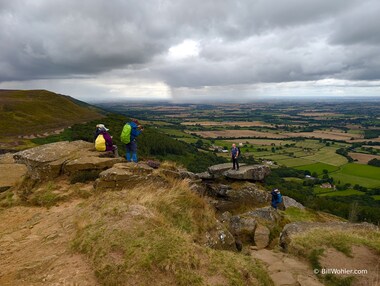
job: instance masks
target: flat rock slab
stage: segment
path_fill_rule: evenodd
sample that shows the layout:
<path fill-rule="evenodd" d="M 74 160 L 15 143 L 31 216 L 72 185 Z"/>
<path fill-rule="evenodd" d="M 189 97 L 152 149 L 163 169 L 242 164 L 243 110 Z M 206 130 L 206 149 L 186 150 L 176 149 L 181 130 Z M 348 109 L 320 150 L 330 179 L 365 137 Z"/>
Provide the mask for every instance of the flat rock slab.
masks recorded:
<path fill-rule="evenodd" d="M 14 154 L 13 157 L 16 163 L 25 164 L 28 170 L 28 175 L 34 180 L 40 180 L 38 181 L 53 179 L 64 173 L 68 174 L 72 174 L 79 171 L 88 170 L 100 170 L 112 167 L 116 163 L 124 160 L 121 158 L 113 158 L 101 157 L 101 155 L 105 153 L 96 151 L 92 143 L 79 140 L 71 142 L 66 141 L 47 144 L 19 152 Z"/>
<path fill-rule="evenodd" d="M 233 170 L 229 169 L 223 173 L 224 176 L 231 179 L 242 180 L 251 180 L 260 181 L 264 180 L 264 178 L 270 174 L 270 167 L 269 167 L 265 165 L 249 165 L 247 166 L 243 166 L 238 170 Z"/>
<path fill-rule="evenodd" d="M 225 164 L 221 164 L 210 166 L 208 169 L 208 173 L 210 173 L 212 175 L 221 175 L 226 171 L 231 169 L 233 165 L 231 164 L 233 163 L 223 163 Z M 241 166 L 245 166 L 246 164 L 243 163 L 239 165 Z"/>

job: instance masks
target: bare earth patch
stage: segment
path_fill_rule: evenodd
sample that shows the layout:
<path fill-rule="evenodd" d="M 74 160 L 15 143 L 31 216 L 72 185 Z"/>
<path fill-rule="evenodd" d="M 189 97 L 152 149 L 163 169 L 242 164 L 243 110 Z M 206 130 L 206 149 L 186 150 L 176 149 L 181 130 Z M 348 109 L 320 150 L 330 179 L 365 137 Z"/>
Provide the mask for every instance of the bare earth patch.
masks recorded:
<path fill-rule="evenodd" d="M 74 222 L 75 211 L 80 201 L 75 201 L 68 203 L 64 203 L 59 206 L 50 209 L 34 207 L 23 207 L 19 206 L 0 211 L 0 285 L 94 285 L 98 285 L 95 275 L 86 260 L 84 256 L 74 253 L 70 250 L 70 243 L 75 233 Z"/>
<path fill-rule="evenodd" d="M 362 246 L 353 246 L 352 251 L 352 257 L 349 257 L 342 253 L 332 248 L 327 249 L 324 253 L 320 260 L 322 267 L 332 269 L 362 270 L 366 270 L 368 272 L 363 274 L 351 275 L 347 275 L 341 274 L 335 276 L 342 277 L 354 276 L 355 279 L 352 285 L 355 286 L 380 285 L 380 263 L 379 256 L 371 250 L 366 247 Z"/>
<path fill-rule="evenodd" d="M 349 155 L 351 157 L 355 160 L 357 160 L 358 163 L 363 164 L 367 164 L 368 162 L 369 161 L 375 158 L 378 159 L 380 159 L 380 156 L 378 155 L 365 154 L 361 153 L 350 152 Z"/>

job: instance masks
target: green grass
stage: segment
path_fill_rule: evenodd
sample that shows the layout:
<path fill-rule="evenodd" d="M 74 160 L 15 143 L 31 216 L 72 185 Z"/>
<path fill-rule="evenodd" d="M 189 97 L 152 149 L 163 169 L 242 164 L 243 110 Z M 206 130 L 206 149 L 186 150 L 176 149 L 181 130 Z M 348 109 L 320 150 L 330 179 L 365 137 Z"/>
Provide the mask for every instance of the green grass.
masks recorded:
<path fill-rule="evenodd" d="M 375 195 L 373 196 L 372 197 L 376 200 L 380 200 L 380 195 Z"/>
<path fill-rule="evenodd" d="M 354 163 L 350 163 L 342 167 L 342 172 L 346 174 L 351 175 L 363 177 L 371 179 L 375 179 L 380 181 L 380 168 L 374 166 L 359 164 Z"/>
<path fill-rule="evenodd" d="M 358 184 L 364 187 L 370 188 L 379 187 L 380 185 L 380 168 L 372 166 L 353 163 L 349 163 L 341 167 L 341 169 L 331 175 L 337 183 L 339 180 L 342 184 L 349 183 L 352 185 Z"/>
<path fill-rule="evenodd" d="M 294 167 L 298 166 L 312 163 L 313 162 L 307 159 L 301 158 L 289 158 L 287 159 L 278 160 L 278 163 L 282 164 L 288 167 Z"/>
<path fill-rule="evenodd" d="M 319 175 L 321 175 L 323 174 L 323 170 L 327 170 L 330 173 L 334 172 L 340 169 L 339 168 L 339 167 L 323 163 L 318 162 L 313 164 L 299 166 L 295 167 L 295 169 L 302 170 L 307 170 L 311 172 L 311 173 L 315 172 Z"/>
<path fill-rule="evenodd" d="M 343 165 L 347 163 L 347 159 L 344 157 L 335 153 L 336 149 L 337 148 L 331 147 L 324 147 L 317 152 L 313 155 L 304 157 L 304 159 L 308 159 L 317 162 L 325 163 L 326 164 L 335 166 L 339 166 Z"/>
<path fill-rule="evenodd" d="M 165 128 L 158 128 L 159 131 L 168 135 L 174 136 L 180 138 L 193 138 L 195 137 L 191 135 L 182 131 L 177 129 Z"/>
<path fill-rule="evenodd" d="M 345 190 L 341 191 L 336 191 L 321 193 L 317 194 L 320 196 L 346 196 L 361 195 L 365 195 L 365 193 L 355 190 Z M 327 190 L 329 190 L 328 188 Z"/>
<path fill-rule="evenodd" d="M 0 126 L 2 133 L 0 136 L 11 136 L 41 134 L 77 123 L 97 119 L 102 117 L 98 110 L 89 105 L 69 97 L 60 95 L 44 90 L 36 90 L 24 91 L 16 90 L 14 91 L 0 91 Z"/>
<path fill-rule="evenodd" d="M 292 207 L 285 209 L 284 214 L 285 218 L 289 220 L 290 222 L 305 221 L 318 221 L 318 217 L 316 213 L 312 211 L 299 209 L 299 208 Z"/>

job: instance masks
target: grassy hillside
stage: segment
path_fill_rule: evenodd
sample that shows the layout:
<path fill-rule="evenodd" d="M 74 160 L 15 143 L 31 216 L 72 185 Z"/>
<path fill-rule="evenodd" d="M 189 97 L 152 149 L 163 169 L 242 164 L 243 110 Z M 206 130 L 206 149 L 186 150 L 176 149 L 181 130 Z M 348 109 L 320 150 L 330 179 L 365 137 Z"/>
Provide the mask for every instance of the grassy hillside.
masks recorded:
<path fill-rule="evenodd" d="M 74 99 L 68 96 L 65 96 L 44 90 L 0 90 L 0 127 L 2 131 L 0 135 L 2 137 L 25 135 L 41 134 L 52 131 L 78 123 L 103 117 L 99 110 L 83 102 Z"/>

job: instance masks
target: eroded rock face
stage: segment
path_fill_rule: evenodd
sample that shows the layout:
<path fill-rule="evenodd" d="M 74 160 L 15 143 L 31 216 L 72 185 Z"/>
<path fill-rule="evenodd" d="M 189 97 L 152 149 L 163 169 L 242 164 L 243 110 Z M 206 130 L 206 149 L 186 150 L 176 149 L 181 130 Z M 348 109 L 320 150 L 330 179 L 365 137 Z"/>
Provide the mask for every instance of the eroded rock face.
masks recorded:
<path fill-rule="evenodd" d="M 361 229 L 365 229 L 372 230 L 379 229 L 375 225 L 367 223 L 360 223 L 338 222 L 323 222 L 325 223 L 317 222 L 296 222 L 285 225 L 280 235 L 280 246 L 286 250 L 291 242 L 294 235 L 311 230 L 315 228 L 322 228 L 338 230 Z"/>
<path fill-rule="evenodd" d="M 205 245 L 214 249 L 232 250 L 236 250 L 235 238 L 225 226 L 219 222 L 218 222 L 215 228 L 211 230 L 209 230 L 206 234 L 206 238 Z"/>
<path fill-rule="evenodd" d="M 14 154 L 13 157 L 16 163 L 23 164 L 27 167 L 29 176 L 34 180 L 38 181 L 53 179 L 64 173 L 69 174 L 86 170 L 100 170 L 108 168 L 114 164 L 123 160 L 123 159 L 108 158 L 100 157 L 103 153 L 95 151 L 92 143 L 79 140 L 71 142 L 66 141 L 47 144 L 19 152 Z"/>
<path fill-rule="evenodd" d="M 231 186 L 224 184 L 211 183 L 206 185 L 206 194 L 209 196 L 217 199 L 214 204 L 217 210 L 223 212 L 228 211 L 235 212 L 236 209 L 240 209 L 245 208 L 245 209 L 261 207 L 265 205 L 268 205 L 270 201 L 270 197 L 269 193 L 259 188 L 256 184 L 250 183 L 243 185 L 245 186 L 232 188 Z"/>
<path fill-rule="evenodd" d="M 227 170 L 222 174 L 226 177 L 230 179 L 241 180 L 249 180 L 260 181 L 264 180 L 264 178 L 270 174 L 270 167 L 269 167 L 265 165 L 251 165 L 247 166 L 243 166 L 238 170 Z"/>

